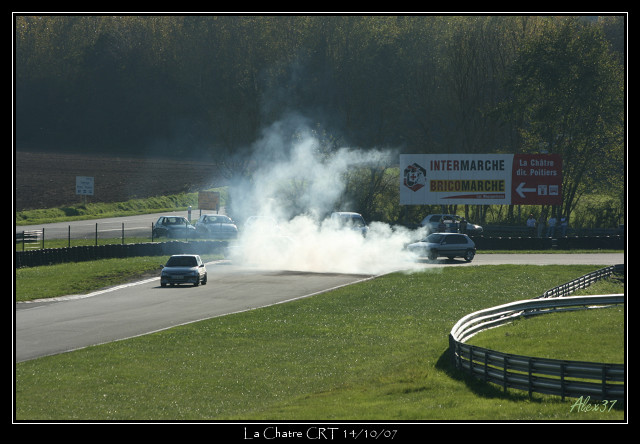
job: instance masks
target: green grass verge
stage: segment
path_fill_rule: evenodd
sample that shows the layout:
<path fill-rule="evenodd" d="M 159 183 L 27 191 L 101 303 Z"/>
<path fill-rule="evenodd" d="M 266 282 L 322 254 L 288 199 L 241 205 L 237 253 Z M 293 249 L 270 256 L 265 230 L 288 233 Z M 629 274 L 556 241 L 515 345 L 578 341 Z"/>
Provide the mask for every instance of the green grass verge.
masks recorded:
<path fill-rule="evenodd" d="M 553 359 L 613 363 L 624 363 L 624 306 L 614 306 L 606 308 L 546 314 L 526 319 L 521 319 L 507 325 L 482 332 L 469 340 L 468 344 L 491 349 L 506 353 Z M 576 349 L 576 340 L 577 336 L 589 338 L 587 347 Z M 566 338 L 559 342 L 558 338 Z"/>
<path fill-rule="evenodd" d="M 615 305 L 598 309 L 569 311 L 552 313 L 521 319 L 494 329 L 486 330 L 468 340 L 468 344 L 500 351 L 506 353 L 553 359 L 613 363 L 624 363 L 625 306 Z M 597 282 L 586 288 L 574 293 L 573 295 L 590 295 L 624 293 L 623 281 L 614 276 Z M 590 341 L 575 341 L 575 337 L 587 337 Z M 563 337 L 567 340 L 557 340 Z"/>
<path fill-rule="evenodd" d="M 197 205 L 197 193 L 185 193 L 171 196 L 161 196 L 144 199 L 132 199 L 126 202 L 77 204 L 65 207 L 19 211 L 15 213 L 15 224 L 18 226 L 77 220 L 83 220 L 97 218 L 115 217 L 158 212 L 180 209 L 185 209 L 190 205 Z"/>
<path fill-rule="evenodd" d="M 456 321 L 472 311 L 542 294 L 546 290 L 599 268 L 591 266 L 501 266 L 453 267 L 411 274 L 398 273 L 297 301 L 203 321 L 144 336 L 16 364 L 15 369 L 15 416 L 17 420 L 394 420 L 623 420 L 625 411 L 619 406 L 606 413 L 571 413 L 574 400 L 536 394 L 531 398 L 519 391 L 504 392 L 499 387 L 466 378 L 450 366 L 448 354 L 448 333 Z M 589 349 L 592 337 L 576 334 L 571 341 Z M 614 331 L 607 346 L 620 347 L 619 329 Z M 578 346 L 572 359 L 581 359 Z"/>

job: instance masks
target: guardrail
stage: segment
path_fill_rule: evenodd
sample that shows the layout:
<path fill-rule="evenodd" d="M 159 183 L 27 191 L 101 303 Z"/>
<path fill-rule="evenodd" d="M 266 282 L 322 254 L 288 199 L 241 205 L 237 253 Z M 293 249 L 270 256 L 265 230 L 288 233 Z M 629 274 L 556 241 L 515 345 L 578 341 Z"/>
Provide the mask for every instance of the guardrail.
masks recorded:
<path fill-rule="evenodd" d="M 470 235 L 479 250 L 561 250 L 565 249 L 569 250 L 574 249 L 625 249 L 625 237 L 620 235 L 602 236 L 571 236 L 554 238 L 548 237 L 518 237 L 498 236 Z"/>
<path fill-rule="evenodd" d="M 98 245 L 97 230 L 94 234 L 96 246 L 84 246 L 70 247 L 71 242 L 69 237 L 69 248 L 44 249 L 44 230 L 42 230 L 42 242 L 30 244 L 24 241 L 22 251 L 15 251 L 15 267 L 44 265 L 81 260 L 90 260 L 95 257 L 101 258 L 105 250 L 113 252 L 119 248 L 127 252 L 125 257 L 137 254 L 129 252 L 141 251 L 140 255 L 147 255 L 148 247 L 140 247 L 148 243 L 132 244 L 126 244 L 127 246 L 117 247 L 116 238 L 113 244 Z M 554 240 L 550 238 L 487 238 L 474 236 L 473 239 L 479 251 L 486 250 L 545 250 L 553 248 L 566 249 L 624 249 L 624 237 L 618 236 L 610 236 L 583 238 L 566 238 Z M 76 257 L 79 250 L 84 252 L 81 259 L 69 259 Z M 16 233 L 16 244 L 21 240 L 20 233 Z M 216 241 L 221 245 L 226 246 L 226 241 Z M 123 226 L 122 245 L 124 245 L 124 228 Z M 189 244 L 199 241 L 188 239 Z M 25 251 L 25 245 L 29 246 L 30 251 Z M 552 246 L 552 241 L 558 242 Z M 37 250 L 39 244 L 41 249 Z M 108 257 L 119 257 L 116 255 Z"/>
<path fill-rule="evenodd" d="M 536 299 L 541 298 L 565 297 L 576 291 L 587 287 L 597 281 L 610 276 L 616 273 L 620 273 L 624 272 L 624 265 L 622 264 L 611 266 L 600 269 L 558 286 L 548 290 Z"/>
<path fill-rule="evenodd" d="M 624 265 L 617 265 L 594 272 L 561 286 L 564 290 L 556 292 L 554 288 L 538 298 L 510 303 L 472 313 L 459 320 L 453 327 L 449 336 L 449 349 L 453 363 L 457 369 L 467 372 L 476 378 L 502 386 L 505 391 L 509 388 L 527 390 L 530 396 L 534 392 L 569 397 L 589 396 L 594 399 L 617 400 L 624 398 L 625 388 L 625 364 L 613 364 L 549 359 L 503 353 L 485 348 L 464 344 L 466 340 L 481 331 L 508 323 L 518 318 L 560 311 L 582 309 L 605 305 L 624 304 L 624 294 L 608 295 L 564 297 L 548 296 L 558 294 L 563 295 L 594 282 L 622 269 Z"/>
<path fill-rule="evenodd" d="M 227 241 L 171 241 L 164 242 L 129 244 L 111 244 L 95 246 L 83 246 L 42 249 L 26 251 L 15 251 L 14 268 L 37 266 L 71 262 L 78 262 L 102 259 L 120 258 L 140 256 L 161 256 L 185 253 L 190 254 L 221 254 L 228 245 Z"/>
<path fill-rule="evenodd" d="M 525 237 L 530 235 L 530 228 L 523 223 L 518 225 L 498 224 L 483 224 L 483 235 L 490 237 L 493 236 L 504 236 Z M 597 236 L 605 236 L 624 235 L 624 226 L 621 225 L 615 228 L 584 228 L 568 227 L 566 231 L 566 236 L 584 236 L 588 237 Z M 553 233 L 555 237 L 562 237 L 560 227 L 556 227 Z M 546 237 L 548 231 L 546 225 L 541 234 Z M 536 236 L 538 232 L 538 228 L 536 226 Z"/>

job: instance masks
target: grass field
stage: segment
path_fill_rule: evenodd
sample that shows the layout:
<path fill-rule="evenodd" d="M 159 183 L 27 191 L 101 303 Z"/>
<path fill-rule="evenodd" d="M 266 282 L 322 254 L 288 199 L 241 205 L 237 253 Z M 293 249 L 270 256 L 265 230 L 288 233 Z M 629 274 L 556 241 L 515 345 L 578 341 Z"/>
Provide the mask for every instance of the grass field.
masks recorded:
<path fill-rule="evenodd" d="M 508 302 L 538 296 L 546 290 L 600 268 L 592 266 L 501 266 L 447 267 L 436 272 L 398 273 L 297 301 L 195 323 L 152 334 L 16 364 L 15 369 L 15 416 L 16 420 L 111 421 L 149 420 L 246 421 L 262 420 L 365 421 L 620 421 L 626 417 L 621 403 L 607 413 L 571 411 L 574 400 L 513 391 L 505 393 L 498 387 L 466 378 L 449 365 L 448 333 L 457 320 L 470 312 Z M 624 356 L 622 317 L 618 315 L 578 322 L 582 333 L 586 327 L 614 326 L 598 330 L 599 344 L 594 348 L 592 334 L 573 335 L 572 360 L 609 360 Z M 550 337 L 544 343 L 554 347 L 567 339 Z M 564 317 L 545 321 L 564 325 Z M 495 329 L 502 342 L 505 330 Z M 613 292 L 624 292 L 615 283 Z M 524 350 L 532 350 L 536 340 Z"/>
<path fill-rule="evenodd" d="M 468 344 L 498 350 L 505 353 L 563 360 L 576 360 L 576 337 L 589 337 L 588 341 L 578 341 L 578 343 L 587 342 L 589 346 L 581 347 L 579 360 L 595 362 L 624 363 L 624 305 L 599 309 L 547 314 L 516 321 L 498 328 L 485 331 L 467 341 Z"/>

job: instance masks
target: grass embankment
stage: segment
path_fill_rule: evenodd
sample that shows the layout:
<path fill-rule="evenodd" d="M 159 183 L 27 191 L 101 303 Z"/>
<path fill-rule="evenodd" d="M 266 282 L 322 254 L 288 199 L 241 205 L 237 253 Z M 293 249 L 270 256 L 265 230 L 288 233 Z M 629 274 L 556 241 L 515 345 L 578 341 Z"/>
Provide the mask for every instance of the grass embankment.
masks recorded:
<path fill-rule="evenodd" d="M 133 199 L 126 202 L 108 203 L 96 203 L 78 204 L 73 206 L 20 211 L 15 213 L 15 222 L 17 226 L 90 219 L 99 218 L 116 217 L 139 214 L 145 214 L 180 209 L 185 209 L 190 205 L 197 203 L 197 193 L 192 193 L 169 196 L 163 196 L 145 199 Z"/>
<path fill-rule="evenodd" d="M 79 220 L 84 220 L 97 218 L 118 217 L 154 213 L 166 211 L 174 211 L 185 210 L 190 206 L 196 209 L 198 202 L 198 193 L 182 193 L 182 194 L 152 197 L 143 199 L 134 199 L 124 202 L 100 203 L 102 202 L 71 205 L 64 207 L 19 211 L 15 213 L 15 222 L 16 226 L 32 225 Z M 211 189 L 207 191 L 216 191 L 220 193 L 220 204 L 224 206 L 227 196 L 227 187 Z"/>
<path fill-rule="evenodd" d="M 369 420 L 622 420 L 625 412 L 618 406 L 608 412 L 572 413 L 573 400 L 534 394 L 532 398 L 519 391 L 504 392 L 501 388 L 466 378 L 451 367 L 448 354 L 448 333 L 456 321 L 472 311 L 539 295 L 548 289 L 595 270 L 594 266 L 502 266 L 453 267 L 410 274 L 397 273 L 301 300 L 199 322 L 132 339 L 97 346 L 16 364 L 16 419 L 45 420 Z M 572 359 L 581 360 L 595 349 L 603 355 L 589 355 L 592 360 L 608 360 L 606 349 L 616 349 L 616 356 L 621 356 L 620 315 L 605 319 L 606 325 L 617 324 L 596 348 L 592 346 L 592 329 L 598 318 L 580 324 L 580 333 L 572 336 Z M 215 298 L 215 285 L 208 286 Z M 556 338 L 557 345 L 569 338 Z"/>

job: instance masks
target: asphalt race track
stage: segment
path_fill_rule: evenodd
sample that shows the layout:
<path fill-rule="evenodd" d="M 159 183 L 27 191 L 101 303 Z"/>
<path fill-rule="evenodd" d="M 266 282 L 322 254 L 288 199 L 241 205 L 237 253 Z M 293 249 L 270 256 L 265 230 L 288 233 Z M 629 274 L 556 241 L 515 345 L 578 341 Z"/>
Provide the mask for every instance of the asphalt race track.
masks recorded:
<path fill-rule="evenodd" d="M 187 286 L 161 288 L 159 277 L 84 295 L 75 295 L 15 304 L 15 361 L 19 362 L 94 345 L 141 335 L 196 321 L 271 305 L 313 295 L 317 293 L 369 279 L 375 276 L 331 273 L 313 273 L 290 271 L 269 271 L 237 266 L 225 261 L 207 264 L 209 284 L 197 287 Z M 470 264 L 460 260 L 442 260 L 424 263 L 424 267 L 469 266 L 496 264 L 529 264 L 533 265 L 554 264 L 589 264 L 606 266 L 624 263 L 624 253 L 613 254 L 478 254 Z"/>

